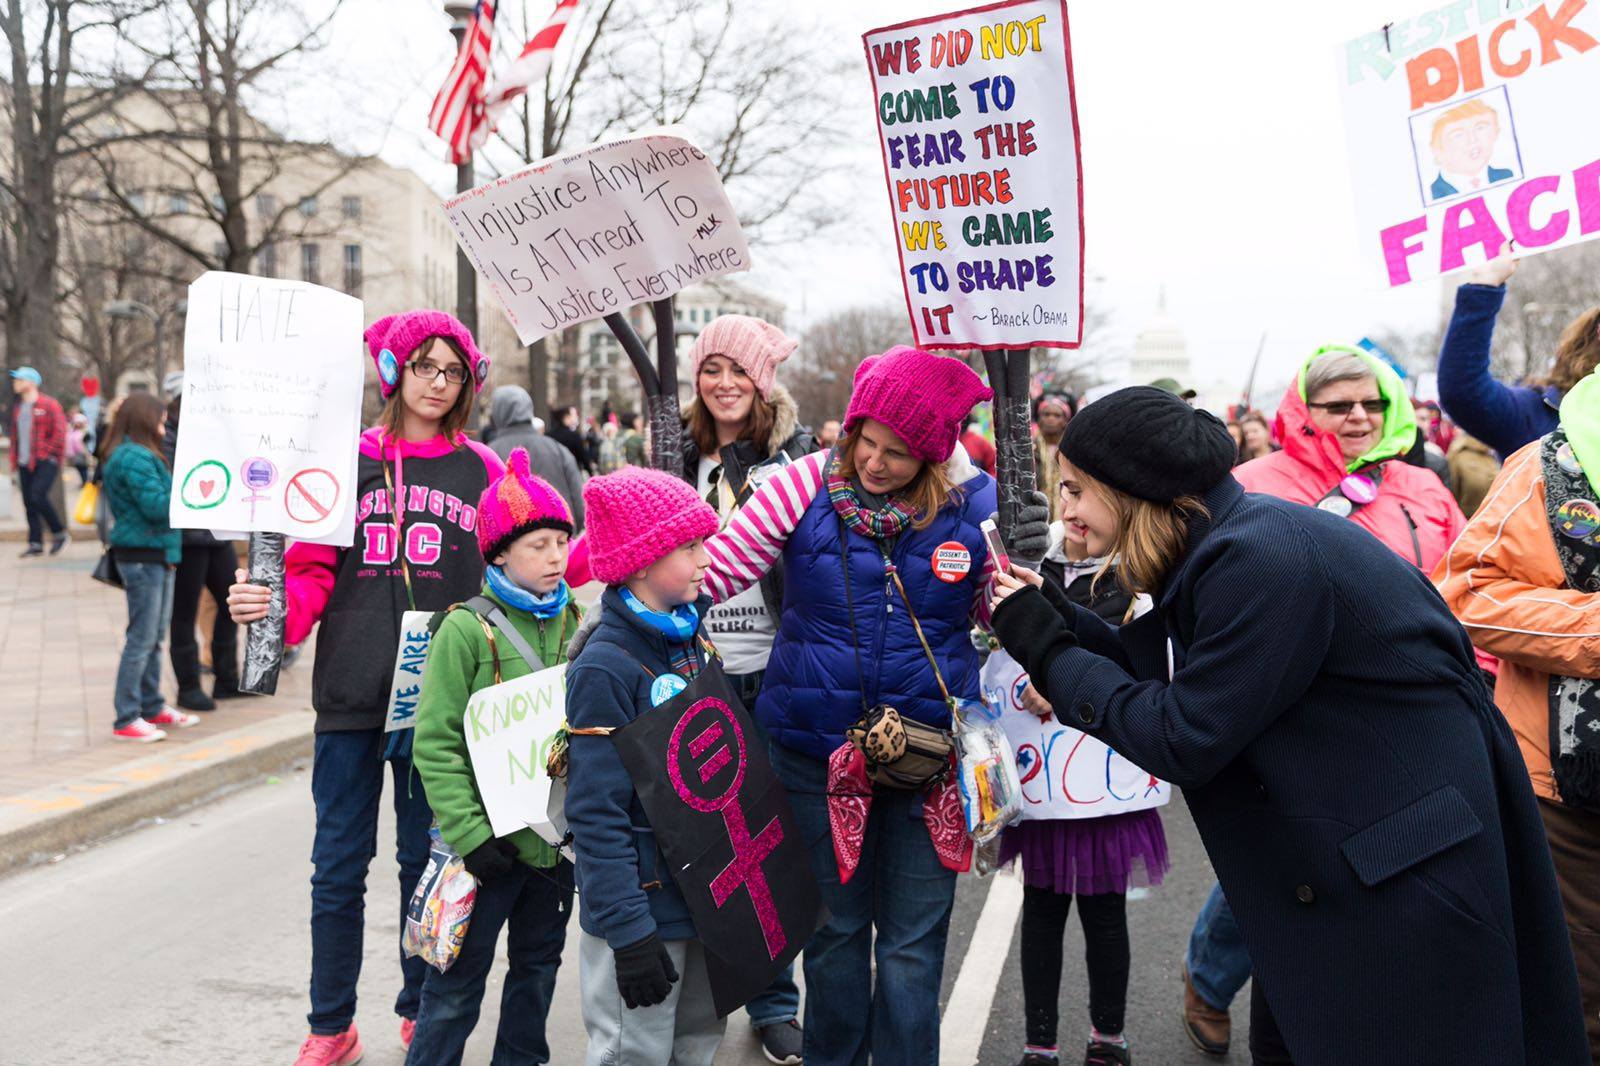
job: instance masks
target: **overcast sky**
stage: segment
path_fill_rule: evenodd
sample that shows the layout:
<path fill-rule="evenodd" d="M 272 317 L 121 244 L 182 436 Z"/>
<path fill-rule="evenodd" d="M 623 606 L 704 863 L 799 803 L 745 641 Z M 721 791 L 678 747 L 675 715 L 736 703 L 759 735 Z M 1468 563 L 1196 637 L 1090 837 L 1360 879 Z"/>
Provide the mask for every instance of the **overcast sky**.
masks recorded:
<path fill-rule="evenodd" d="M 1374 286 L 1371 264 L 1359 258 L 1335 63 L 1341 42 L 1425 9 L 1427 0 L 1400 8 L 1384 0 L 1351 0 L 1317 5 L 1248 0 L 1222 5 L 1180 0 L 1079 0 L 1069 5 L 1083 155 L 1087 271 L 1105 280 L 1089 296 L 1111 316 L 1103 341 L 1085 354 L 1107 358 L 1124 353 L 1153 315 L 1163 285 L 1171 314 L 1186 333 L 1198 383 L 1243 381 L 1263 330 L 1268 334 L 1261 383 L 1284 383 L 1303 357 L 1323 342 L 1355 340 L 1388 327 L 1410 331 L 1431 325 L 1439 309 L 1439 282 L 1423 282 L 1391 293 Z M 929 0 L 811 0 L 816 17 L 837 28 L 833 46 L 855 73 L 843 84 L 818 88 L 837 95 L 850 126 L 844 187 L 860 191 L 842 208 L 858 219 L 833 240 L 757 252 L 757 270 L 747 279 L 788 299 L 793 327 L 836 308 L 863 302 L 901 303 L 894 244 L 861 34 L 875 27 L 963 7 Z M 394 127 L 382 151 L 387 160 L 416 169 L 443 193 L 453 187 L 453 172 L 424 126 L 429 103 L 448 66 L 452 46 L 441 4 L 417 0 L 354 0 L 338 24 L 334 52 L 362 78 L 401 89 L 392 99 Z M 739 0 L 788 11 L 788 0 Z M 533 11 L 547 10 L 548 0 L 529 0 Z"/>

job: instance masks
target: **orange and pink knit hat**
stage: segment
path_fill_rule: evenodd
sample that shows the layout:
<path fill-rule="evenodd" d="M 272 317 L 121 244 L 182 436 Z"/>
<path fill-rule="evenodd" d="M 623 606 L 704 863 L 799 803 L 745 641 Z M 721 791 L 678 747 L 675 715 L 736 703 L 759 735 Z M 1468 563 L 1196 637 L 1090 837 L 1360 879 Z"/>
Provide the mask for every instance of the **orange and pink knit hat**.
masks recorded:
<path fill-rule="evenodd" d="M 644 569 L 692 540 L 712 536 L 720 524 L 716 513 L 685 480 L 659 470 L 627 466 L 617 472 L 589 480 L 583 491 L 586 513 L 586 533 L 592 576 L 608 585 L 622 585 L 631 574 Z"/>
<path fill-rule="evenodd" d="M 478 501 L 477 535 L 484 560 L 488 562 L 524 534 L 541 529 L 555 529 L 571 535 L 575 529 L 569 505 L 554 487 L 531 472 L 527 450 L 520 448 L 511 451 L 505 472 L 488 486 Z"/>

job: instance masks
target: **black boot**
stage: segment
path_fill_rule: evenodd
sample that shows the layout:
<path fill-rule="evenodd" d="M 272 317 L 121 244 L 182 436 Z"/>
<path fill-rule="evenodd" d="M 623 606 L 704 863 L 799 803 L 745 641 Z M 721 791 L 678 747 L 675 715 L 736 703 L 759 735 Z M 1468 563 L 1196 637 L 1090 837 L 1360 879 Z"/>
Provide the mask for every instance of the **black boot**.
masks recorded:
<path fill-rule="evenodd" d="M 180 708 L 193 711 L 212 711 L 216 709 L 216 704 L 211 697 L 207 695 L 203 689 L 197 686 L 189 688 L 181 688 L 178 693 L 177 702 Z"/>

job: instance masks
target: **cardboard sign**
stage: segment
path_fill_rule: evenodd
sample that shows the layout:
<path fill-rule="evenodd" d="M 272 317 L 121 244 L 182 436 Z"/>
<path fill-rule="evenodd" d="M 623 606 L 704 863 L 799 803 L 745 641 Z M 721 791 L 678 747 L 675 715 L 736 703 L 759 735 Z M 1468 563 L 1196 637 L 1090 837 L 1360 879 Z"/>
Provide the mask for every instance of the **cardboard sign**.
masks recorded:
<path fill-rule="evenodd" d="M 400 639 L 397 651 L 385 721 L 385 733 L 414 727 L 422 689 L 423 673 L 432 636 L 428 626 L 433 612 L 419 611 L 405 611 L 402 616 Z"/>
<path fill-rule="evenodd" d="M 554 834 L 550 811 L 551 781 L 545 768 L 550 747 L 565 719 L 566 663 L 477 691 L 468 700 L 464 718 L 465 735 L 476 783 L 495 836 L 499 837 L 528 826 L 553 844 L 560 834 Z"/>
<path fill-rule="evenodd" d="M 189 286 L 184 345 L 184 386 L 169 519 L 171 527 L 233 532 L 279 532 L 303 541 L 340 546 L 352 544 L 364 359 L 362 302 L 347 295 L 307 283 L 208 271 Z"/>
<path fill-rule="evenodd" d="M 708 974 L 716 1013 L 724 1017 L 764 990 L 797 955 L 825 917 L 806 844 L 764 748 L 715 659 L 682 693 L 614 732 L 612 738 L 706 950 Z"/>
<path fill-rule="evenodd" d="M 1082 185 L 1066 0 L 1011 0 L 953 14 L 935 16 L 871 31 L 864 36 L 905 293 L 917 347 L 927 349 L 1077 347 L 1082 339 L 1083 297 Z"/>
<path fill-rule="evenodd" d="M 459 243 L 506 312 L 521 341 L 526 345 L 557 330 L 670 296 L 695 282 L 751 268 L 750 254 L 736 215 L 711 161 L 677 129 L 659 129 L 536 162 L 529 167 L 446 201 L 443 208 Z"/>
<path fill-rule="evenodd" d="M 1531 3 L 1453 3 L 1371 32 L 1342 46 L 1338 65 L 1361 246 L 1378 276 L 1389 288 L 1479 265 L 1497 255 L 1511 238 L 1520 253 L 1555 248 L 1600 236 L 1600 124 L 1576 120 L 1574 108 L 1600 97 L 1600 4 L 1593 0 L 1537 0 Z"/>
<path fill-rule="evenodd" d="M 1053 720 L 1045 721 L 1023 708 L 1020 698 L 1028 677 L 1006 651 L 999 650 L 990 655 L 979 678 L 985 701 L 995 709 L 1015 755 L 1022 795 L 1024 819 L 1090 818 L 1163 806 L 1170 800 L 1171 786 L 1121 756 L 1101 740 Z"/>

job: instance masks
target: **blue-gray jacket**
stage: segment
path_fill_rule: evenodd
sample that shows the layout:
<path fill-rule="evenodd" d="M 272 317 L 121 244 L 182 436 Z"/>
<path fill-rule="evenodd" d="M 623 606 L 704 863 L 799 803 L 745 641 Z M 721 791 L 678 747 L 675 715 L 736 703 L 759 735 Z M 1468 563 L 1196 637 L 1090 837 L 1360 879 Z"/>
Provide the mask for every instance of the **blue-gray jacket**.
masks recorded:
<path fill-rule="evenodd" d="M 1455 308 L 1444 339 L 1438 366 L 1439 401 L 1446 414 L 1465 432 L 1486 444 L 1503 458 L 1556 428 L 1562 392 L 1554 387 L 1512 386 L 1496 380 L 1490 370 L 1490 354 L 1495 320 L 1505 298 L 1506 287 L 1466 283 L 1457 290 Z"/>
<path fill-rule="evenodd" d="M 605 939 L 613 949 L 627 947 L 656 933 L 664 940 L 695 938 L 696 933 L 685 902 L 670 873 L 632 783 L 610 736 L 571 736 L 565 812 L 573 838 L 582 930 Z M 573 728 L 614 727 L 625 725 L 653 707 L 649 692 L 654 677 L 673 671 L 667 638 L 634 613 L 612 587 L 602 594 L 599 623 L 569 666 L 567 678 L 567 720 Z M 698 605 L 702 619 L 711 599 L 703 596 Z"/>

